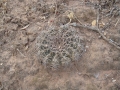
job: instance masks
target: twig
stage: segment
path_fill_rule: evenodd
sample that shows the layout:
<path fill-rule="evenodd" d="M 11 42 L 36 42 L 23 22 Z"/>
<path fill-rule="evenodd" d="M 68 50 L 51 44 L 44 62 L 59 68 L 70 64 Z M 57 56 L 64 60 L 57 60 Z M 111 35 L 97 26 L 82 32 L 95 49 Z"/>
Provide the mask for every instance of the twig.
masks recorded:
<path fill-rule="evenodd" d="M 75 17 L 80 24 L 82 24 L 82 22 L 78 19 L 76 15 L 74 14 Z"/>
<path fill-rule="evenodd" d="M 115 7 L 114 7 L 110 10 L 110 14 L 109 12 L 105 17 L 110 16 L 112 15 L 114 10 L 117 8 Z"/>
<path fill-rule="evenodd" d="M 57 5 L 58 7 L 57 2 L 57 0 L 56 0 L 55 7 L 55 12 L 54 17 L 56 17 L 57 11 Z"/>
<path fill-rule="evenodd" d="M 80 28 L 83 27 L 81 28 L 86 28 L 97 32 L 96 28 L 95 27 L 91 27 L 86 25 L 83 25 L 75 23 L 70 23 L 69 25 Z"/>
<path fill-rule="evenodd" d="M 20 56 L 26 57 L 23 53 L 22 54 L 18 48 L 17 47 L 17 51 L 22 55 Z"/>
<path fill-rule="evenodd" d="M 118 19 L 115 25 L 115 27 L 116 27 L 120 19 Z"/>
<path fill-rule="evenodd" d="M 105 41 L 107 41 L 107 42 L 115 47 L 120 50 L 120 46 L 118 46 L 118 44 L 112 40 L 111 39 L 107 39 L 102 33 L 101 31 L 106 28 L 106 26 L 102 29 L 97 28 L 85 25 L 75 24 L 77 23 L 70 23 L 72 24 L 68 24 L 75 27 L 82 28 L 80 27 L 84 28 L 94 31 L 98 32 Z"/>
<path fill-rule="evenodd" d="M 99 24 L 100 16 L 100 4 L 99 7 L 97 10 L 97 19 L 96 17 L 97 21 L 96 19 L 97 27 L 98 28 L 99 28 Z"/>
<path fill-rule="evenodd" d="M 23 30 L 29 27 L 30 24 L 27 25 L 20 29 L 22 29 Z"/>
<path fill-rule="evenodd" d="M 108 39 L 101 33 L 99 29 L 97 29 L 98 33 L 102 36 L 102 38 L 112 45 L 116 47 L 116 48 L 120 50 L 120 47 L 115 43 L 117 42 L 112 41 L 114 40 Z"/>
<path fill-rule="evenodd" d="M 102 31 L 99 27 L 100 14 L 101 8 L 101 3 L 99 1 L 99 7 L 97 11 L 97 29 L 96 27 L 97 32 L 101 35 L 103 39 L 112 45 L 119 49 L 120 49 L 120 48 L 117 43 L 116 45 L 116 42 L 112 41 L 114 40 L 108 39 L 103 35 L 101 31 Z"/>

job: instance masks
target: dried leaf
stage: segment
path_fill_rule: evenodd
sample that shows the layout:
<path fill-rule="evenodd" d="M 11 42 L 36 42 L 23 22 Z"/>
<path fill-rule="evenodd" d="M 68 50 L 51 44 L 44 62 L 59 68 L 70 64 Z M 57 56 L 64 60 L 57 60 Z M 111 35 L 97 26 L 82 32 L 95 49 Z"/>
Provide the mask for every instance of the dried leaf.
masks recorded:
<path fill-rule="evenodd" d="M 96 26 L 96 20 L 93 20 L 92 22 L 92 26 Z"/>
<path fill-rule="evenodd" d="M 42 16 L 39 18 L 45 20 L 47 18 L 44 16 Z"/>
<path fill-rule="evenodd" d="M 25 51 L 27 51 L 29 47 L 28 45 L 25 47 Z"/>
<path fill-rule="evenodd" d="M 100 28 L 101 27 L 104 27 L 106 25 L 104 24 L 106 23 L 103 22 L 99 23 Z"/>
<path fill-rule="evenodd" d="M 69 19 L 73 19 L 74 18 L 74 14 L 71 10 L 71 13 L 70 11 L 68 15 L 67 15 Z"/>

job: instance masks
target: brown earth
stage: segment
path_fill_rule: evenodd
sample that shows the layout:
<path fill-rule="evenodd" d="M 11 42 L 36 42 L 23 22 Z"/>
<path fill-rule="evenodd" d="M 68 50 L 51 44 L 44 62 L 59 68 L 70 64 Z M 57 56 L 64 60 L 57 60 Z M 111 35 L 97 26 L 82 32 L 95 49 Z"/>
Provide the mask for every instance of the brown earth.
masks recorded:
<path fill-rule="evenodd" d="M 91 25 L 91 21 L 96 20 L 96 10 L 91 6 L 84 4 L 83 0 L 0 0 L 0 90 L 120 90 L 120 50 L 116 49 L 115 47 L 111 45 L 100 37 L 99 33 L 82 28 L 76 28 L 76 30 L 79 30 L 81 34 L 84 39 L 86 46 L 86 48 L 79 61 L 76 61 L 73 65 L 68 68 L 53 71 L 51 70 L 46 70 L 38 60 L 36 56 L 35 44 L 36 38 L 39 35 L 40 31 L 47 27 L 54 25 L 58 26 L 58 27 L 69 22 L 69 18 L 67 17 L 68 13 L 65 12 L 72 10 L 75 15 L 71 22 L 75 22 L 79 23 L 78 20 L 82 22 L 82 24 Z M 110 27 L 103 31 L 104 35 L 108 38 L 115 41 L 120 45 L 120 23 L 119 21 L 120 17 L 115 16 L 117 17 L 113 17 L 112 24 Z M 106 24 L 109 18 L 105 18 L 107 19 L 103 19 L 103 22 Z M 120 8 L 120 4 L 118 3 L 118 7 Z M 96 3 L 98 2 L 93 2 Z"/>

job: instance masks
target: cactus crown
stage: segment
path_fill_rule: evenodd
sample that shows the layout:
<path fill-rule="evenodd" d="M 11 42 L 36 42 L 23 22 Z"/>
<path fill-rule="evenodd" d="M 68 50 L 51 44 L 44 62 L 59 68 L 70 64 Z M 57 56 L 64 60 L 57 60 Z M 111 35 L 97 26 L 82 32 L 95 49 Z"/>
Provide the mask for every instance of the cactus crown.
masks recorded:
<path fill-rule="evenodd" d="M 84 44 L 83 41 L 82 41 L 78 31 L 74 28 L 72 27 L 68 27 L 70 28 L 59 28 L 61 29 L 52 28 L 48 30 L 42 30 L 40 34 L 37 38 L 37 45 L 38 53 L 37 53 L 39 57 L 42 61 L 43 65 L 44 65 L 49 68 L 57 68 L 61 66 L 68 66 L 72 61 L 79 60 L 82 52 L 83 52 L 84 48 Z"/>

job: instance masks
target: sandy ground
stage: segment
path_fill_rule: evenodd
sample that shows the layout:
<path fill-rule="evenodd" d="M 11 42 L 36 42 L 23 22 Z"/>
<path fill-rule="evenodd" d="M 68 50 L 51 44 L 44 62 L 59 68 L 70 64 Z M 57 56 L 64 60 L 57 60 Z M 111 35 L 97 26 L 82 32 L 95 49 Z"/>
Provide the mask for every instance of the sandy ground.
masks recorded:
<path fill-rule="evenodd" d="M 72 24 L 74 22 L 80 23 L 76 20 L 79 19 L 83 24 L 91 24 L 92 21 L 96 19 L 96 10 L 92 6 L 86 5 L 82 2 L 84 0 L 60 0 L 57 4 L 55 0 L 0 0 L 0 5 L 1 9 L 0 14 L 0 90 L 120 90 L 120 51 L 101 38 L 99 34 L 93 31 L 88 30 L 84 28 L 76 28 L 76 30 L 79 30 L 81 34 L 84 39 L 86 48 L 85 52 L 82 55 L 79 61 L 75 62 L 76 63 L 68 68 L 53 71 L 51 70 L 46 70 L 36 57 L 36 53 L 35 46 L 36 37 L 39 36 L 40 31 L 49 26 L 54 25 L 60 26 L 69 22 L 69 18 L 67 16 L 66 12 L 69 10 L 73 10 L 77 18 L 71 20 Z M 114 25 L 120 17 L 115 17 L 113 21 L 111 22 L 115 23 L 112 25 L 103 32 L 106 37 L 112 39 L 120 45 L 120 22 Z M 102 22 L 107 23 L 108 17 Z M 120 4 L 119 7 L 120 9 Z"/>

